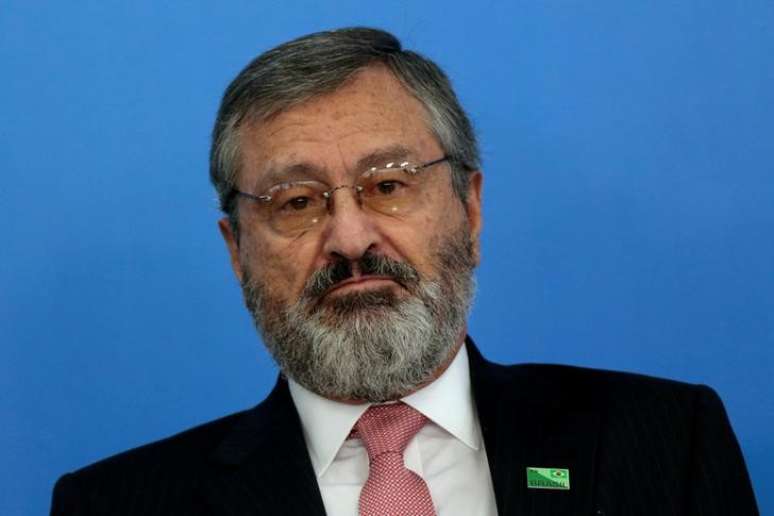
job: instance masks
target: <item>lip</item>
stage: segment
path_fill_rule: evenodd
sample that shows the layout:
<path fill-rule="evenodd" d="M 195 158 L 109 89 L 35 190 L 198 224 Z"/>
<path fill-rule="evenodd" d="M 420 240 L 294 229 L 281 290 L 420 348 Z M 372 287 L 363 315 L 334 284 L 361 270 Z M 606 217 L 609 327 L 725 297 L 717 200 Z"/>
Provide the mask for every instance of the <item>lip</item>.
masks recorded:
<path fill-rule="evenodd" d="M 348 290 L 352 291 L 357 290 L 364 290 L 384 285 L 400 285 L 395 279 L 387 276 L 379 276 L 369 275 L 350 278 L 338 283 L 325 292 L 324 296 L 342 290 Z"/>

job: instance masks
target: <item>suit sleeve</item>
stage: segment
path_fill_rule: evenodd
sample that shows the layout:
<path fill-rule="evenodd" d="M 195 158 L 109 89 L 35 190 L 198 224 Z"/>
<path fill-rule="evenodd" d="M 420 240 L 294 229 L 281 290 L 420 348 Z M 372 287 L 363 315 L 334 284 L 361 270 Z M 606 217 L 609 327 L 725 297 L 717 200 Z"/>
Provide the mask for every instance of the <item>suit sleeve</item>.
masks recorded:
<path fill-rule="evenodd" d="M 692 506 L 688 512 L 691 516 L 729 515 L 742 516 L 755 516 L 759 515 L 748 473 L 741 450 L 733 431 L 722 403 L 715 391 L 706 386 L 699 386 L 695 402 L 693 430 L 693 446 L 691 452 L 691 467 L 686 480 L 691 488 L 689 504 Z"/>

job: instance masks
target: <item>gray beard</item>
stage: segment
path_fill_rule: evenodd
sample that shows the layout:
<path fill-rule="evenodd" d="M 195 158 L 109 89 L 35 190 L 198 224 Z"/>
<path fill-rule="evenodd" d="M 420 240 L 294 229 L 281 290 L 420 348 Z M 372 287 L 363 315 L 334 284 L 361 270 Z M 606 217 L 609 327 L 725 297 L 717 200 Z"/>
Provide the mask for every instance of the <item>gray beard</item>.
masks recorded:
<path fill-rule="evenodd" d="M 315 273 L 310 279 L 299 301 L 289 306 L 273 296 L 267 286 L 243 271 L 243 290 L 246 304 L 269 351 L 285 375 L 311 391 L 330 399 L 378 402 L 399 399 L 432 380 L 449 360 L 462 334 L 474 291 L 472 242 L 466 226 L 444 241 L 435 257 L 438 281 L 423 280 L 412 266 L 380 256 L 369 255 L 360 260 L 360 271 L 391 277 L 408 291 L 409 296 L 399 296 L 389 287 L 347 294 L 321 300 L 323 292 L 346 277 L 347 264 L 341 264 Z"/>

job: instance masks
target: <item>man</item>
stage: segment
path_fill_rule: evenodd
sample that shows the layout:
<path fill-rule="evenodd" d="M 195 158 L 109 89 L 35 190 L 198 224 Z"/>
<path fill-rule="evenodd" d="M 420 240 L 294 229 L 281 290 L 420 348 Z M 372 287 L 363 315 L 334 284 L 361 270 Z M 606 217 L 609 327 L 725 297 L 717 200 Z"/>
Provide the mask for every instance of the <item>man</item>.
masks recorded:
<path fill-rule="evenodd" d="M 61 478 L 55 488 L 52 514 L 95 514 L 502 515 L 750 515 L 758 513 L 741 453 L 718 397 L 710 388 L 626 374 L 557 366 L 500 366 L 485 361 L 466 334 L 466 317 L 473 291 L 473 268 L 478 264 L 482 178 L 474 133 L 442 70 L 422 56 L 402 49 L 394 36 L 372 29 L 345 29 L 302 37 L 267 52 L 248 65 L 227 89 L 215 124 L 210 172 L 226 217 L 218 222 L 248 306 L 267 346 L 283 373 L 272 393 L 259 406 L 111 458 Z"/>

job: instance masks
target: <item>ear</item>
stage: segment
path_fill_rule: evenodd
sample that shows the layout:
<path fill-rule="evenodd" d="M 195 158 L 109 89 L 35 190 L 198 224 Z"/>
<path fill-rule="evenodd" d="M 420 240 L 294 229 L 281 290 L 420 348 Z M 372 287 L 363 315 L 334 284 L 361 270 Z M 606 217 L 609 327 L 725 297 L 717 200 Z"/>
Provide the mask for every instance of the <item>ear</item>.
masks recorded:
<path fill-rule="evenodd" d="M 228 218 L 224 217 L 217 222 L 222 236 L 229 252 L 232 269 L 241 285 L 242 280 L 242 270 L 239 253 L 239 245 L 235 234 Z"/>
<path fill-rule="evenodd" d="M 473 245 L 473 252 L 476 265 L 480 263 L 480 236 L 482 225 L 481 198 L 483 179 L 483 174 L 479 171 L 475 171 L 471 173 L 468 188 L 466 202 L 466 212 L 471 233 L 471 238 Z"/>

